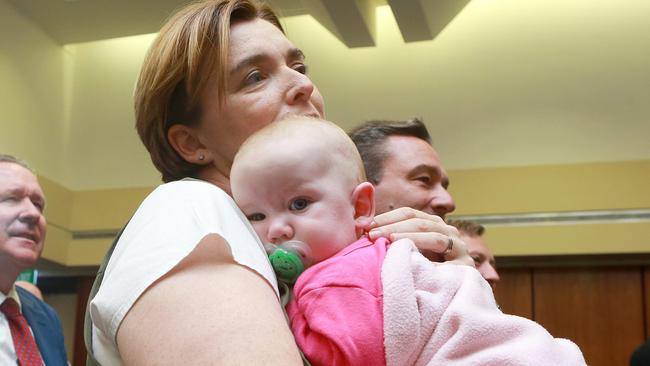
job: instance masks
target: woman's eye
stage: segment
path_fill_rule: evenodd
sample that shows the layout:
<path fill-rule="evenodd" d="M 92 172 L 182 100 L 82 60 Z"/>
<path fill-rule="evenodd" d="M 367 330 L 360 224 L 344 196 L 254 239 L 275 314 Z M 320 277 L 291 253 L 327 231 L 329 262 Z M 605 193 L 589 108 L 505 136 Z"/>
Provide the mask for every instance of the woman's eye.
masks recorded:
<path fill-rule="evenodd" d="M 289 207 L 290 211 L 301 211 L 305 209 L 306 209 L 310 202 L 303 198 L 299 198 L 290 202 Z"/>
<path fill-rule="evenodd" d="M 252 214 L 247 216 L 247 219 L 250 221 L 262 221 L 265 219 L 265 215 L 261 213 L 254 213 Z"/>
<path fill-rule="evenodd" d="M 255 84 L 264 80 L 264 76 L 263 75 L 259 70 L 254 70 L 256 71 L 253 71 L 247 75 L 244 81 L 244 85 L 247 86 Z"/>
<path fill-rule="evenodd" d="M 306 65 L 302 63 L 297 63 L 292 66 L 292 68 L 302 74 L 307 74 L 307 69 L 308 71 L 307 65 Z"/>

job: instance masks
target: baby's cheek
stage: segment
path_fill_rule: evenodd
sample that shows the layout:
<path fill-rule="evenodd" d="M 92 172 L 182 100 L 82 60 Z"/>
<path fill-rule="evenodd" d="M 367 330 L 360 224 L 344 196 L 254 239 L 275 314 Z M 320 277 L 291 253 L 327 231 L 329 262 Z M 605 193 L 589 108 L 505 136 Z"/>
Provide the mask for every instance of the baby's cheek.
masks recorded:
<path fill-rule="evenodd" d="M 311 248 L 314 253 L 315 262 L 319 262 L 328 259 L 336 254 L 347 245 L 337 242 L 336 238 L 330 236 L 330 240 L 322 241 L 312 244 Z"/>
<path fill-rule="evenodd" d="M 266 240 L 266 236 L 265 225 L 255 222 L 251 222 L 251 223 L 256 234 L 262 243 L 264 243 L 268 240 Z"/>

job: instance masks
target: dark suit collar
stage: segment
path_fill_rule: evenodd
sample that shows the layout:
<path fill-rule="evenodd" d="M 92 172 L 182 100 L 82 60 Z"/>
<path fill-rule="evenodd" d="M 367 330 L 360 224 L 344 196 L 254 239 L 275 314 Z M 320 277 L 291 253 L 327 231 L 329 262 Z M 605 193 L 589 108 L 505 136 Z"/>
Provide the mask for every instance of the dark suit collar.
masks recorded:
<path fill-rule="evenodd" d="M 47 315 L 44 310 L 40 303 L 40 300 L 33 295 L 27 291 L 17 286 L 16 290 L 20 299 L 21 305 L 21 311 L 27 320 L 31 327 L 33 332 L 35 332 L 34 327 L 35 329 L 36 324 L 43 326 L 48 326 Z"/>

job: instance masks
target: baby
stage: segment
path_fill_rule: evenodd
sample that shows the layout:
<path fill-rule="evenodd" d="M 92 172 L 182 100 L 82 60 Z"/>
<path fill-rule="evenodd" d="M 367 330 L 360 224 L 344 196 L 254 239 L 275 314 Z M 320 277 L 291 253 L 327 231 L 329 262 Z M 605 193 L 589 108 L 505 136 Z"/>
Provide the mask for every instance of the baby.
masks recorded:
<path fill-rule="evenodd" d="M 362 234 L 372 222 L 374 213 L 374 187 L 366 181 L 361 159 L 353 143 L 343 131 L 331 122 L 303 117 L 294 117 L 268 126 L 250 137 L 242 146 L 235 158 L 230 176 L 233 197 L 262 241 L 273 246 L 296 240 L 307 247 L 300 252 L 312 265 L 299 276 L 293 288 L 293 296 L 286 308 L 296 342 L 313 365 L 394 365 L 458 364 L 585 365 L 584 359 L 578 347 L 566 340 L 554 338 L 536 323 L 526 319 L 503 314 L 498 310 L 489 286 L 475 269 L 458 265 L 432 263 L 421 255 L 410 240 L 404 239 L 391 244 L 385 237 L 372 241 Z"/>

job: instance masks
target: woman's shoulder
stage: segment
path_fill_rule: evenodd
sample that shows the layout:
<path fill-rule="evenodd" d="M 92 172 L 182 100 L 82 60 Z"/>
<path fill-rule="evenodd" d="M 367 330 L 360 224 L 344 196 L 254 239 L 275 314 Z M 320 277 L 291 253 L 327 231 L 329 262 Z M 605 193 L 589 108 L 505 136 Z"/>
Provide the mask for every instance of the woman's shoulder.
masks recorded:
<path fill-rule="evenodd" d="M 217 186 L 206 181 L 189 178 L 184 178 L 186 179 L 165 183 L 160 185 L 153 190 L 146 199 L 162 197 L 167 198 L 177 196 L 183 198 L 204 197 L 208 196 L 223 197 L 223 196 L 228 197 L 227 193 Z"/>
<path fill-rule="evenodd" d="M 166 183 L 155 188 L 144 200 L 138 210 L 139 211 L 152 209 L 159 212 L 167 210 L 180 211 L 187 209 L 195 210 L 202 207 L 213 209 L 222 209 L 231 210 L 237 207 L 230 196 L 223 190 L 215 185 L 208 182 L 195 179 L 186 178 L 182 180 Z"/>

